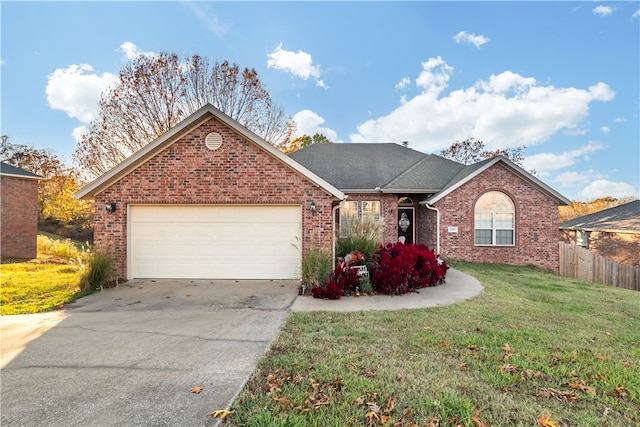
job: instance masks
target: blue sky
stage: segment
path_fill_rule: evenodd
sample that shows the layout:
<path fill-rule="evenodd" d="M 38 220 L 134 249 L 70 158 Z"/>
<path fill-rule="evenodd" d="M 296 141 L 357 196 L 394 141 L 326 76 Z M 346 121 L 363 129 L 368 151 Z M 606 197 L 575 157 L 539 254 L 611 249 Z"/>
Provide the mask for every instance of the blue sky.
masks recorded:
<path fill-rule="evenodd" d="M 482 140 L 489 149 L 527 145 L 525 167 L 536 170 L 539 178 L 569 198 L 583 201 L 605 196 L 639 196 L 640 2 L 124 2 L 16 2 L 0 1 L 1 25 L 1 132 L 15 143 L 52 149 L 69 163 L 78 137 L 96 115 L 99 95 L 134 55 L 173 51 L 183 57 L 197 53 L 214 61 L 228 60 L 255 69 L 274 100 L 297 122 L 299 134 L 320 132 L 339 143 L 409 141 L 410 148 L 436 154 L 453 143 L 472 137 Z"/>

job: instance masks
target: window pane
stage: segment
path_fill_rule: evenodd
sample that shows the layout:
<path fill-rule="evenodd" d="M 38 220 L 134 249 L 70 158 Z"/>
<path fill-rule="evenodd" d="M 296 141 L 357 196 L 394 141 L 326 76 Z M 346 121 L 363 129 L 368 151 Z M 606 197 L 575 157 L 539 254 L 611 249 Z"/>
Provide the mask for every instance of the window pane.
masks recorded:
<path fill-rule="evenodd" d="M 475 229 L 475 244 L 478 245 L 491 245 L 492 243 L 492 230 L 479 229 Z"/>
<path fill-rule="evenodd" d="M 588 246 L 588 233 L 583 230 L 576 230 L 576 244 L 582 246 Z"/>
<path fill-rule="evenodd" d="M 353 228 L 358 217 L 358 201 L 346 201 L 341 205 L 340 210 L 340 237 L 346 237 L 350 229 Z"/>
<path fill-rule="evenodd" d="M 496 191 L 490 191 L 481 196 L 478 200 L 476 204 L 476 210 L 492 210 L 511 211 L 515 210 L 513 204 L 510 198 L 506 194 Z"/>
<path fill-rule="evenodd" d="M 514 215 L 510 213 L 496 213 L 495 220 L 496 218 L 495 227 L 497 228 L 504 229 L 513 228 L 514 222 Z"/>
<path fill-rule="evenodd" d="M 380 221 L 380 201 L 362 201 L 362 216 L 363 220 L 370 219 L 376 222 Z"/>
<path fill-rule="evenodd" d="M 492 228 L 493 226 L 493 215 L 490 213 L 476 213 L 475 216 L 475 228 L 485 229 L 488 228 Z"/>
<path fill-rule="evenodd" d="M 513 235 L 513 230 L 496 230 L 496 245 L 512 245 L 514 244 Z"/>

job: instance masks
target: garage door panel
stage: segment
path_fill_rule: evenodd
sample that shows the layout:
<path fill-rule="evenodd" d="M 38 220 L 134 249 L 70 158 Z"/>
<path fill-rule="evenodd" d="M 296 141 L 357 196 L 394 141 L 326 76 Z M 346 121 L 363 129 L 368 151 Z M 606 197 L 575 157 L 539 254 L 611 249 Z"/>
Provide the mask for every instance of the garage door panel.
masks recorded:
<path fill-rule="evenodd" d="M 133 278 L 209 278 L 232 279 L 300 279 L 301 254 L 299 247 L 301 231 L 301 206 L 228 206 L 130 206 L 130 243 L 129 276 Z"/>

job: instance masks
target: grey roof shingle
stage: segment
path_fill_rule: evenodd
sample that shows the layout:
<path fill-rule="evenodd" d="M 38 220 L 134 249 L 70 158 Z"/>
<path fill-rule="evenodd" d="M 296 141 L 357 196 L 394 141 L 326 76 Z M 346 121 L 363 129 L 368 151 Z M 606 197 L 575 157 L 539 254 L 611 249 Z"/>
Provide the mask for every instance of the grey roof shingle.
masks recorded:
<path fill-rule="evenodd" d="M 313 144 L 301 150 L 291 153 L 290 157 L 329 182 L 336 187 L 345 190 L 373 190 L 377 188 L 390 191 L 409 191 L 430 192 L 440 190 L 463 165 L 441 157 L 424 153 L 393 143 L 329 143 L 325 144 Z"/>
<path fill-rule="evenodd" d="M 561 229 L 574 229 L 589 231 L 623 232 L 640 234 L 640 200 L 636 200 L 625 204 L 600 211 L 567 221 L 560 224 Z"/>
<path fill-rule="evenodd" d="M 18 167 L 9 164 L 4 162 L 0 162 L 0 174 L 3 175 L 15 176 L 20 177 L 36 179 L 44 179 L 41 176 Z"/>

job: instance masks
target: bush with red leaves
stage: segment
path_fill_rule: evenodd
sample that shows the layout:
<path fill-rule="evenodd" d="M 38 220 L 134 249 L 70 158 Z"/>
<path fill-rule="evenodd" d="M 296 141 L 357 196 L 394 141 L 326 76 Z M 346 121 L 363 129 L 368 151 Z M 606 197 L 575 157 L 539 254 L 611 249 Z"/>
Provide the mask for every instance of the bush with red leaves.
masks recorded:
<path fill-rule="evenodd" d="M 314 287 L 312 290 L 312 294 L 314 298 L 332 299 L 339 299 L 344 294 L 351 294 L 355 292 L 359 283 L 359 279 L 356 271 L 348 267 L 344 267 L 342 264 L 338 264 L 334 270 L 330 273 L 328 281 L 321 286 Z"/>
<path fill-rule="evenodd" d="M 374 256 L 371 268 L 371 282 L 375 291 L 390 295 L 399 295 L 414 291 L 421 288 L 443 284 L 448 266 L 444 261 L 439 259 L 426 245 L 405 245 L 398 242 L 381 246 Z"/>

